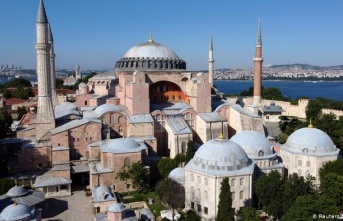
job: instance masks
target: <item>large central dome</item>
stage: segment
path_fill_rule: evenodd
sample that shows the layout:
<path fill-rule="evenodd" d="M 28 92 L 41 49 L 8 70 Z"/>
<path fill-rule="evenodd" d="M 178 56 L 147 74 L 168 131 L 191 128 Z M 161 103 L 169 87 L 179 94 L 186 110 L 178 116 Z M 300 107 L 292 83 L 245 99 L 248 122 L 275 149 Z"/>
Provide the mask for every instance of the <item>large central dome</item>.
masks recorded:
<path fill-rule="evenodd" d="M 144 43 L 135 46 L 130 49 L 125 53 L 124 58 L 152 58 L 159 59 L 157 58 L 172 59 L 179 59 L 175 52 L 171 49 L 161 44 L 151 41 Z"/>
<path fill-rule="evenodd" d="M 171 49 L 161 44 L 154 42 L 151 35 L 149 41 L 132 47 L 125 54 L 123 58 L 116 62 L 115 69 L 135 69 L 133 70 L 140 69 L 162 69 L 166 70 L 175 69 L 182 69 L 182 70 L 186 69 L 186 62 L 179 58 L 175 52 Z"/>

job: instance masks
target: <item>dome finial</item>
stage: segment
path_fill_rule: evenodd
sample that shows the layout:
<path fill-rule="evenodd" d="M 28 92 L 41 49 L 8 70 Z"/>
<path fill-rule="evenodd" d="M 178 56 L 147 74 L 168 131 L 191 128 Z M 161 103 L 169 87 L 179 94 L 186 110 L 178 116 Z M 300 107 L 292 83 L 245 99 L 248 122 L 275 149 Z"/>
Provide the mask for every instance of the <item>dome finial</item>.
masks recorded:
<path fill-rule="evenodd" d="M 153 32 L 150 32 L 149 43 L 152 43 L 153 42 L 152 33 Z"/>
<path fill-rule="evenodd" d="M 309 128 L 313 128 L 314 126 L 312 124 L 312 119 L 310 119 L 310 124 L 308 126 Z"/>
<path fill-rule="evenodd" d="M 217 137 L 220 139 L 224 139 L 224 135 L 222 134 L 221 134 Z"/>

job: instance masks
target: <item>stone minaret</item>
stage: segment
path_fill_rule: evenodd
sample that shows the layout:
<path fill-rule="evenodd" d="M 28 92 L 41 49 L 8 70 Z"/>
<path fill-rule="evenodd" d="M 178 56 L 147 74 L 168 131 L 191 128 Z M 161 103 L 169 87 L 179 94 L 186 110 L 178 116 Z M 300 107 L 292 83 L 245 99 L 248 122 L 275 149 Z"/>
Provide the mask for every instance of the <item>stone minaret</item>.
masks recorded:
<path fill-rule="evenodd" d="M 49 26 L 48 33 L 48 41 L 50 45 L 49 58 L 50 56 L 50 68 L 51 86 L 51 93 L 52 101 L 54 108 L 58 103 L 58 101 L 56 91 L 56 83 L 55 66 L 55 62 L 54 45 L 54 41 L 52 33 L 50 24 L 47 25 Z"/>
<path fill-rule="evenodd" d="M 43 0 L 40 0 L 40 4 L 36 21 L 37 39 L 36 45 L 37 63 L 38 92 L 38 105 L 37 109 L 36 130 L 36 138 L 37 142 L 43 141 L 42 139 L 51 129 L 55 128 L 55 121 L 53 108 L 51 96 L 50 56 L 49 31 L 49 27 L 47 18 L 44 6 Z"/>
<path fill-rule="evenodd" d="M 209 52 L 209 60 L 208 58 L 209 66 L 209 82 L 213 88 L 213 65 L 214 61 L 213 56 L 213 48 L 212 35 L 212 31 L 210 34 Z"/>
<path fill-rule="evenodd" d="M 256 50 L 254 59 L 254 87 L 253 104 L 255 105 L 259 105 L 261 102 L 261 89 L 262 69 L 262 64 L 263 60 L 262 55 L 262 47 L 261 28 L 260 19 L 259 17 L 258 28 L 257 39 L 256 46 Z"/>
<path fill-rule="evenodd" d="M 75 72 L 75 77 L 78 81 L 78 79 L 82 79 L 81 68 L 80 70 L 80 65 L 78 64 L 76 69 Z"/>

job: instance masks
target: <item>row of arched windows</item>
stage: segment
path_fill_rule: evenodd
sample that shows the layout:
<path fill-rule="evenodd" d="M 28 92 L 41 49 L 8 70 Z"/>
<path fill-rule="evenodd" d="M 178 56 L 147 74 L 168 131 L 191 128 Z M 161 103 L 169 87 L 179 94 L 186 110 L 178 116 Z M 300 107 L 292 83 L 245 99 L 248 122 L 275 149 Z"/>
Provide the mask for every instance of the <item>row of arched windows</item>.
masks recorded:
<path fill-rule="evenodd" d="M 310 161 L 306 161 L 306 166 L 309 167 L 311 166 Z M 300 160 L 298 160 L 298 166 L 302 166 L 302 161 Z"/>

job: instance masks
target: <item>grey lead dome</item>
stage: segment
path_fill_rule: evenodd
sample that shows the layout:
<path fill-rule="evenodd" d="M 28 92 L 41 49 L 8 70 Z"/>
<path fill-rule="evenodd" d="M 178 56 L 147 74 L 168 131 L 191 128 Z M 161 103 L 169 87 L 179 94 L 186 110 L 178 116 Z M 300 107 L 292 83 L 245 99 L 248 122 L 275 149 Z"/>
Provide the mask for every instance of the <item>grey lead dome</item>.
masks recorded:
<path fill-rule="evenodd" d="M 324 154 L 331 153 L 337 150 L 333 142 L 329 136 L 324 132 L 316 128 L 313 128 L 309 127 L 307 128 L 303 128 L 296 131 L 291 134 L 288 138 L 286 142 L 282 147 L 286 149 L 287 149 L 300 152 L 312 154 Z"/>
<path fill-rule="evenodd" d="M 212 173 L 219 174 L 217 173 L 225 174 L 229 172 L 236 171 L 249 167 L 252 163 L 243 149 L 236 143 L 230 140 L 226 139 L 221 139 L 217 138 L 209 141 L 202 145 L 196 152 L 193 158 L 186 166 L 186 168 L 194 169 L 208 173 Z"/>
<path fill-rule="evenodd" d="M 124 58 L 141 58 L 139 57 L 146 58 L 154 58 L 175 59 L 179 59 L 179 58 L 173 50 L 161 44 L 154 42 L 147 42 L 134 46 L 125 53 Z"/>

